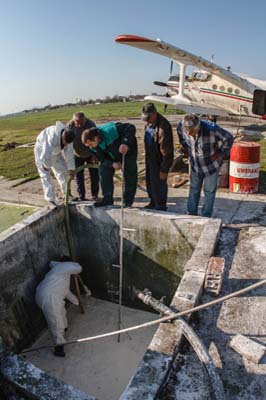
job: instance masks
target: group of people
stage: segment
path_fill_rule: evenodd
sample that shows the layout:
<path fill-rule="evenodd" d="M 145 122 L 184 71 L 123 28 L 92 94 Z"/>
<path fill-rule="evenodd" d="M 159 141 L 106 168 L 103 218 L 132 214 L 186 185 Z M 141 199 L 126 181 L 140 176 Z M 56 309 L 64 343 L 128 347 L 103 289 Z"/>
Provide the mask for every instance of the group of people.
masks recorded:
<path fill-rule="evenodd" d="M 123 168 L 123 172 L 125 184 L 123 201 L 125 206 L 129 208 L 133 204 L 137 186 L 137 150 L 136 129 L 134 125 L 127 123 L 117 123 L 111 122 L 98 126 L 91 120 L 85 117 L 84 113 L 78 112 L 73 115 L 73 119 L 65 125 L 59 122 L 52 126 L 45 129 L 38 135 L 34 151 L 36 163 L 43 187 L 45 199 L 50 202 L 55 204 L 55 195 L 52 183 L 50 170 L 52 170 L 59 183 L 62 193 L 65 194 L 68 175 L 73 179 L 76 174 L 77 190 L 81 201 L 86 199 L 86 195 L 84 179 L 84 170 L 74 171 L 86 163 L 92 165 L 89 169 L 91 184 L 91 191 L 95 207 L 113 205 L 114 181 L 114 172 Z M 185 156 L 189 158 L 190 172 L 190 186 L 187 207 L 188 215 L 198 215 L 198 207 L 202 186 L 204 193 L 204 202 L 201 212 L 202 216 L 211 217 L 215 199 L 219 171 L 224 159 L 228 158 L 233 139 L 231 133 L 225 130 L 212 121 L 201 120 L 194 114 L 184 115 L 183 120 L 178 124 L 177 133 Z M 145 124 L 144 134 L 146 177 L 146 183 L 147 191 L 150 201 L 144 208 L 155 210 L 167 211 L 167 180 L 169 171 L 173 162 L 173 135 L 171 125 L 167 119 L 158 113 L 153 103 L 148 103 L 143 106 L 141 117 Z M 65 298 L 78 306 L 78 300 L 70 290 L 70 275 L 80 273 L 82 269 L 80 265 L 65 257 L 57 261 L 50 262 L 51 269 L 37 288 L 36 295 L 36 302 L 43 311 L 55 343 L 54 355 L 60 357 L 65 357 L 64 345 L 65 341 L 64 333 L 67 328 L 67 322 L 65 306 Z M 99 181 L 103 196 L 102 200 L 98 200 Z"/>
<path fill-rule="evenodd" d="M 114 181 L 114 172 L 123 168 L 123 173 L 125 185 L 123 200 L 125 207 L 131 207 L 134 201 L 137 185 L 137 149 L 136 130 L 135 126 L 129 123 L 118 123 L 110 122 L 98 126 L 81 112 L 73 114 L 73 119 L 65 125 L 60 122 L 53 126 L 46 128 L 38 135 L 34 151 L 36 163 L 43 187 L 45 199 L 55 205 L 55 195 L 51 179 L 51 169 L 59 183 L 62 193 L 65 194 L 68 175 L 73 179 L 76 174 L 77 189 L 79 196 L 78 200 L 82 201 L 86 199 L 86 195 L 84 179 L 84 170 L 79 170 L 75 175 L 75 170 L 86 163 L 92 165 L 89 169 L 91 184 L 91 192 L 95 207 L 113 205 Z M 219 171 L 224 159 L 229 157 L 230 149 L 233 143 L 233 135 L 213 122 L 201 120 L 194 114 L 187 114 L 178 125 L 177 132 L 184 154 L 189 159 L 190 171 L 190 187 L 187 206 L 187 213 L 193 215 L 198 215 L 198 207 L 202 186 L 204 193 L 204 204 L 201 212 L 202 216 L 211 217 L 215 199 Z M 141 118 L 145 122 L 144 137 L 145 151 L 146 183 L 147 191 L 150 201 L 144 208 L 163 211 L 167 211 L 167 177 L 173 161 L 174 152 L 172 127 L 168 120 L 157 111 L 153 103 L 148 103 L 143 106 Z M 98 200 L 99 182 L 101 187 L 103 198 Z"/>

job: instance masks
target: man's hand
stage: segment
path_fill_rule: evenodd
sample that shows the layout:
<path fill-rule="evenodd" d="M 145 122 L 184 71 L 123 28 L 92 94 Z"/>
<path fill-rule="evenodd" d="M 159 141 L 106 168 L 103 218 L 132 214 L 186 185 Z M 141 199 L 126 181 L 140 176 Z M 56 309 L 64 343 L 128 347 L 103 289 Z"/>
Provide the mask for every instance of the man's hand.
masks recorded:
<path fill-rule="evenodd" d="M 211 156 L 211 160 L 214 161 L 221 160 L 223 158 L 221 154 L 222 153 L 216 152 Z"/>
<path fill-rule="evenodd" d="M 160 172 L 159 177 L 160 175 L 160 180 L 164 180 L 163 181 L 167 180 L 168 174 L 169 173 Z"/>
<path fill-rule="evenodd" d="M 68 170 L 68 174 L 71 179 L 74 179 L 75 175 L 75 171 L 73 170 Z"/>
<path fill-rule="evenodd" d="M 119 148 L 119 152 L 122 154 L 126 154 L 128 151 L 128 146 L 124 144 L 121 144 Z"/>
<path fill-rule="evenodd" d="M 90 162 L 93 164 L 98 164 L 98 160 L 96 156 L 92 156 Z"/>
<path fill-rule="evenodd" d="M 122 164 L 119 162 L 113 162 L 112 167 L 116 170 L 118 170 L 122 168 Z"/>

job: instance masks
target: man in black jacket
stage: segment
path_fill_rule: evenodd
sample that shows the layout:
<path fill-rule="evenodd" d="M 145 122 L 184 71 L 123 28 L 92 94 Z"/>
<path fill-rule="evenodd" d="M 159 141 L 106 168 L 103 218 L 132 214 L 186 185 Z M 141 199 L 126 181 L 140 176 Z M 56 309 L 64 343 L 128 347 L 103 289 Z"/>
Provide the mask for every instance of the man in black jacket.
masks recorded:
<path fill-rule="evenodd" d="M 149 103 L 143 106 L 141 118 L 146 122 L 145 129 L 145 135 L 144 139 L 145 143 L 146 182 L 147 191 L 151 202 L 144 208 L 166 211 L 167 209 L 167 194 L 168 190 L 167 181 L 168 173 L 173 161 L 173 141 L 172 128 L 168 120 L 158 113 L 153 103 Z"/>
<path fill-rule="evenodd" d="M 75 159 L 75 167 L 77 168 L 85 164 L 97 164 L 97 160 L 95 156 L 91 153 L 89 149 L 85 147 L 81 140 L 81 136 L 83 131 L 92 127 L 96 126 L 94 122 L 86 117 L 83 112 L 75 112 L 72 120 L 68 122 L 67 126 L 73 130 L 75 134 L 75 138 L 73 144 Z M 99 176 L 97 168 L 89 168 L 90 179 L 91 183 L 91 191 L 92 199 L 96 201 L 98 199 L 99 185 Z M 76 174 L 77 189 L 78 191 L 80 201 L 84 201 L 86 192 L 85 188 L 84 175 L 84 169 Z"/>
<path fill-rule="evenodd" d="M 128 123 L 119 123 L 109 122 L 96 128 L 92 128 L 84 131 L 82 135 L 82 141 L 85 146 L 89 147 L 91 151 L 95 153 L 96 157 L 100 161 L 99 170 L 100 181 L 103 195 L 103 200 L 94 204 L 97 207 L 105 206 L 113 204 L 113 198 L 114 186 L 113 179 L 115 170 L 121 169 L 122 165 L 122 155 L 125 155 L 124 177 L 125 181 L 124 206 L 130 207 L 133 203 L 137 185 L 137 143 L 135 135 L 136 131 L 135 126 Z"/>

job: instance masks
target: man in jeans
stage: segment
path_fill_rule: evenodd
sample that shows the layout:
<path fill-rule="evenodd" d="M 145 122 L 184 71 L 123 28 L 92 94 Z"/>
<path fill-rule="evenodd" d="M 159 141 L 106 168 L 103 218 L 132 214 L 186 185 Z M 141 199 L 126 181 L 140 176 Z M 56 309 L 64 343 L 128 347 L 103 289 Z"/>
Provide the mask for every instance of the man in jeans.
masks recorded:
<path fill-rule="evenodd" d="M 201 215 L 205 217 L 211 217 L 215 199 L 219 171 L 224 159 L 229 156 L 230 149 L 233 143 L 233 138 L 232 134 L 214 123 L 201 120 L 194 114 L 189 114 L 184 117 L 183 121 L 180 122 L 177 128 L 180 143 L 183 147 L 184 153 L 188 156 L 190 165 L 190 187 L 187 208 L 188 214 L 193 215 L 198 215 L 198 207 L 202 185 L 204 193 L 204 203 L 202 208 Z"/>
<path fill-rule="evenodd" d="M 73 144 L 74 151 L 75 157 L 75 167 L 77 168 L 85 164 L 97 164 L 98 162 L 96 157 L 90 152 L 88 148 L 84 146 L 81 140 L 81 136 L 83 131 L 92 127 L 96 126 L 94 122 L 86 117 L 83 112 L 75 112 L 72 120 L 68 122 L 67 126 L 73 130 L 75 134 L 75 138 Z M 97 168 L 89 168 L 90 179 L 91 183 L 91 190 L 92 200 L 96 201 L 98 200 L 99 184 L 99 176 Z M 76 175 L 77 189 L 79 196 L 79 200 L 82 201 L 86 200 L 86 194 L 84 178 L 84 170 L 80 170 Z"/>

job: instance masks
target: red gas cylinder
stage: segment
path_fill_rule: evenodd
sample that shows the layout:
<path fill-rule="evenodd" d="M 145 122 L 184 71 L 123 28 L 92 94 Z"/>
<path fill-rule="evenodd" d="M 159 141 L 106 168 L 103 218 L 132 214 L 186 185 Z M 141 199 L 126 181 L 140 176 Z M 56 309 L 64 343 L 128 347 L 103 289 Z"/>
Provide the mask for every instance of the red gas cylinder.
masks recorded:
<path fill-rule="evenodd" d="M 253 142 L 246 142 L 238 142 L 233 145 L 231 149 L 230 156 L 229 186 L 230 192 L 241 193 L 256 193 L 258 190 L 259 181 L 260 159 L 260 144 Z"/>

